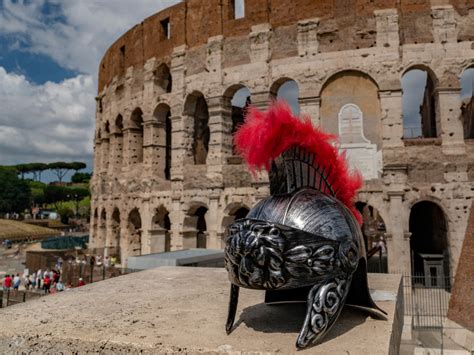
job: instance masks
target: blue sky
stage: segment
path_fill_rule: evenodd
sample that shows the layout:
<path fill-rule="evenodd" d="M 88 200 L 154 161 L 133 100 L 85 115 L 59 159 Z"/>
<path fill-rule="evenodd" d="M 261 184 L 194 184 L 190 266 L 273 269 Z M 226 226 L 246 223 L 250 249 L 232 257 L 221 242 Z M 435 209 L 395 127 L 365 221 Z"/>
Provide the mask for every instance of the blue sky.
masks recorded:
<path fill-rule="evenodd" d="M 95 97 L 97 93 L 97 71 L 101 57 L 110 44 L 132 26 L 161 9 L 176 4 L 180 0 L 133 0 L 133 7 L 130 0 L 25 0 L 0 0 L 0 165 L 4 165 L 40 161 L 44 162 L 59 161 L 85 161 L 89 171 L 92 167 Z"/>

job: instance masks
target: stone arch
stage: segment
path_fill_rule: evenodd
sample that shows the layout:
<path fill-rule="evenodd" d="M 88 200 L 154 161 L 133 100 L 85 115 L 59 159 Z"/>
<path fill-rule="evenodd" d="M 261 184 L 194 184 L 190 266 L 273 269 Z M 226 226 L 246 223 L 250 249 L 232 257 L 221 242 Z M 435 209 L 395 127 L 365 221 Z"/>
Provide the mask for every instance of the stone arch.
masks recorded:
<path fill-rule="evenodd" d="M 156 69 L 153 73 L 154 87 L 155 94 L 159 96 L 159 95 L 172 92 L 172 77 L 168 65 L 162 62 Z"/>
<path fill-rule="evenodd" d="M 367 253 L 367 261 L 369 272 L 388 273 L 388 259 L 387 257 L 388 253 L 386 241 L 385 239 L 386 229 L 385 221 L 377 208 L 365 202 L 359 201 L 355 204 L 358 211 L 361 213 L 363 221 L 361 228 Z"/>
<path fill-rule="evenodd" d="M 224 93 L 223 98 L 224 98 L 223 107 L 226 117 L 226 122 L 232 122 L 230 131 L 227 123 L 225 126 L 225 132 L 226 136 L 224 145 L 228 146 L 232 145 L 232 153 L 228 155 L 227 163 L 240 163 L 241 160 L 235 155 L 235 148 L 233 142 L 233 136 L 239 127 L 244 121 L 244 117 L 246 109 L 251 103 L 251 92 L 244 84 L 236 84 L 229 87 Z M 230 114 L 230 120 L 227 118 Z M 230 157 L 231 154 L 234 157 Z"/>
<path fill-rule="evenodd" d="M 128 251 L 127 256 L 137 256 L 141 255 L 142 245 L 142 221 L 140 213 L 138 208 L 135 208 L 130 211 L 127 221 L 128 237 L 128 243 L 127 247 Z"/>
<path fill-rule="evenodd" d="M 204 204 L 198 202 L 191 204 L 191 205 L 186 214 L 185 219 L 183 225 L 183 246 L 185 249 L 190 248 L 207 248 L 207 238 L 208 234 L 207 227 L 206 215 L 208 211 L 208 207 Z"/>
<path fill-rule="evenodd" d="M 151 246 L 151 253 L 162 252 L 169 252 L 171 249 L 171 221 L 169 216 L 169 212 L 165 206 L 161 205 L 155 209 L 153 219 L 152 217 Z"/>
<path fill-rule="evenodd" d="M 193 118 L 192 147 L 192 155 L 194 164 L 199 165 L 206 164 L 207 157 L 209 149 L 210 132 L 209 123 L 209 115 L 207 102 L 202 93 L 195 91 L 193 93 L 189 94 L 185 101 L 184 114 Z"/>
<path fill-rule="evenodd" d="M 109 120 L 106 120 L 104 126 L 104 130 L 107 135 L 107 137 L 110 133 L 110 124 Z"/>
<path fill-rule="evenodd" d="M 154 153 L 158 155 L 157 163 L 159 168 L 160 176 L 167 180 L 171 180 L 172 150 L 172 132 L 171 111 L 169 105 L 161 103 L 154 109 L 153 118 L 157 124 L 156 141 L 158 148 L 157 152 Z"/>
<path fill-rule="evenodd" d="M 356 105 L 361 111 L 364 117 L 363 132 L 364 136 L 371 142 L 377 145 L 377 149 L 381 149 L 382 139 L 381 109 L 378 94 L 379 87 L 376 81 L 370 76 L 364 72 L 353 70 L 346 70 L 337 72 L 328 78 L 324 83 L 320 92 L 321 102 L 320 114 L 321 116 L 321 126 L 325 131 L 338 135 L 340 130 L 338 117 L 341 110 L 345 105 L 350 104 Z"/>
<path fill-rule="evenodd" d="M 270 98 L 277 99 L 281 99 L 287 102 L 291 106 L 292 110 L 295 115 L 299 115 L 300 111 L 299 98 L 299 86 L 297 82 L 293 79 L 287 77 L 283 77 L 278 79 L 271 85 L 270 90 Z"/>
<path fill-rule="evenodd" d="M 231 224 L 236 220 L 239 219 L 243 218 L 247 215 L 250 210 L 250 209 L 246 204 L 238 202 L 236 202 L 229 204 L 224 210 L 224 216 L 222 220 L 221 226 L 223 231 Z"/>
<path fill-rule="evenodd" d="M 117 258 L 118 263 L 122 262 L 121 261 L 121 217 L 119 208 L 115 207 L 113 210 L 111 217 L 110 226 L 111 230 L 110 235 L 111 233 L 111 239 L 109 249 L 109 256 Z"/>
<path fill-rule="evenodd" d="M 129 165 L 143 162 L 143 140 L 144 136 L 143 119 L 143 111 L 138 107 L 133 110 L 130 118 L 129 127 L 129 135 L 128 139 L 129 151 Z"/>
<path fill-rule="evenodd" d="M 461 106 L 461 116 L 463 127 L 464 139 L 474 139 L 474 67 L 472 65 L 463 70 L 460 78 L 461 94 L 462 105 Z"/>
<path fill-rule="evenodd" d="M 445 213 L 440 205 L 430 200 L 422 200 L 415 203 L 411 206 L 409 221 L 411 260 L 412 272 L 414 276 L 413 281 L 429 287 L 444 287 L 449 288 L 450 264 L 448 229 L 448 220 Z"/>
<path fill-rule="evenodd" d="M 403 109 L 404 138 L 436 138 L 439 134 L 439 120 L 436 115 L 438 103 L 438 98 L 436 89 L 438 81 L 436 75 L 429 67 L 421 65 L 414 65 L 405 70 L 401 78 Z"/>
<path fill-rule="evenodd" d="M 117 168 L 121 168 L 123 164 L 123 130 L 124 126 L 123 121 L 123 116 L 120 114 L 118 114 L 114 122 L 112 130 L 112 139 L 111 143 L 112 147 L 111 148 L 113 152 L 112 155 L 112 159 L 114 163 Z"/>

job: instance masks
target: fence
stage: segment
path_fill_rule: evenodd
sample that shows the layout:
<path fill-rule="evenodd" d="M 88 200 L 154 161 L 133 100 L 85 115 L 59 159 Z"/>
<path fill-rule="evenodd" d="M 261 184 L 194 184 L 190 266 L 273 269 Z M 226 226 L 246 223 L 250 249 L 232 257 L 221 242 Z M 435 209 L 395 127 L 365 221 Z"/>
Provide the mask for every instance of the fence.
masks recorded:
<path fill-rule="evenodd" d="M 26 302 L 32 299 L 38 298 L 42 296 L 42 294 L 37 292 L 25 291 L 6 289 L 8 290 L 0 290 L 0 308 L 6 307 L 20 303 Z"/>
<path fill-rule="evenodd" d="M 61 276 L 61 280 L 64 285 L 70 285 L 74 287 L 78 286 L 80 277 L 87 284 L 135 272 L 140 270 L 126 269 L 117 267 L 109 267 L 79 263 L 71 262 L 73 263 L 65 263 L 63 266 Z M 41 288 L 35 288 L 27 291 L 7 289 L 8 290 L 0 290 L 0 308 L 2 308 L 29 301 L 46 295 Z"/>
<path fill-rule="evenodd" d="M 450 293 L 450 288 L 453 281 L 448 277 L 434 277 L 422 275 L 403 275 L 403 285 L 405 308 L 405 315 L 412 318 L 412 330 L 429 329 L 442 329 L 444 323 L 446 319 L 449 305 Z"/>

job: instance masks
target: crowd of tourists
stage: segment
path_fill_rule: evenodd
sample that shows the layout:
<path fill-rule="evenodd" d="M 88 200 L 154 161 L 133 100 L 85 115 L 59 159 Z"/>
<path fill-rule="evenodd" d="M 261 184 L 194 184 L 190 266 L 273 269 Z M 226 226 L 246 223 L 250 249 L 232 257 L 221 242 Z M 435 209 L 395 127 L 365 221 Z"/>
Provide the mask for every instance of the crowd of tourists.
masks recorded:
<path fill-rule="evenodd" d="M 47 269 L 43 271 L 40 269 L 32 273 L 26 272 L 20 276 L 20 273 L 10 275 L 10 274 L 5 275 L 2 282 L 3 290 L 6 291 L 11 290 L 15 292 L 19 290 L 22 285 L 26 291 L 32 291 L 41 292 L 45 294 L 66 291 L 74 287 L 72 283 L 64 284 L 61 277 L 62 265 L 62 259 L 59 258 L 54 269 L 51 270 Z M 85 285 L 84 279 L 79 278 L 76 287 L 79 287 Z"/>

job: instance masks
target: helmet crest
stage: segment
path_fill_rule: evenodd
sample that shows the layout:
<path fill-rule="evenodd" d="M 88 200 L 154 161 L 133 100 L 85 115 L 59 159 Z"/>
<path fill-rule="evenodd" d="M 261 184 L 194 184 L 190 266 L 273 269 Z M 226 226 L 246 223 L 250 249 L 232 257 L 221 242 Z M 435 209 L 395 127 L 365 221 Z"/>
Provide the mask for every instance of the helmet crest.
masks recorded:
<path fill-rule="evenodd" d="M 336 136 L 325 133 L 314 127 L 309 117 L 305 116 L 300 119 L 293 115 L 289 106 L 284 101 L 276 101 L 270 107 L 268 111 L 263 112 L 254 107 L 249 107 L 244 124 L 240 127 L 235 136 L 236 149 L 244 158 L 253 173 L 264 168 L 270 172 L 270 180 L 274 179 L 278 181 L 271 181 L 271 186 L 279 186 L 287 180 L 286 192 L 291 192 L 302 187 L 313 188 L 336 198 L 349 208 L 361 225 L 362 218 L 354 206 L 354 199 L 358 190 L 362 185 L 362 178 L 358 172 L 350 173 L 344 153 L 340 154 L 335 144 L 337 140 Z M 284 164 L 283 174 L 279 169 L 278 164 Z M 271 192 L 283 192 L 278 189 Z M 282 156 L 282 161 L 277 161 Z"/>

